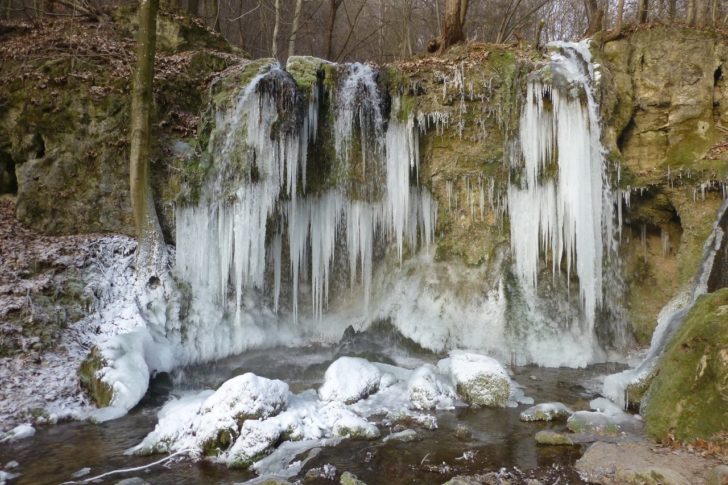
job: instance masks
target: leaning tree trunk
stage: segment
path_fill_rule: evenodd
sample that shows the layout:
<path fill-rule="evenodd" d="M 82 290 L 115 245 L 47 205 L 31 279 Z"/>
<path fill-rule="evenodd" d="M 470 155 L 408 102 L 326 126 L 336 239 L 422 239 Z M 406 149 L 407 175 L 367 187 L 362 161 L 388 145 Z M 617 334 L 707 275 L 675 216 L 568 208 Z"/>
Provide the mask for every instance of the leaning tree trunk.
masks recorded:
<path fill-rule="evenodd" d="M 166 262 L 165 246 L 151 191 L 149 163 L 151 154 L 151 126 L 153 103 L 152 84 L 153 80 L 156 37 L 156 18 L 160 0 L 141 0 L 139 7 L 139 27 L 137 43 L 137 64 L 133 77 L 131 108 L 130 159 L 130 186 L 131 202 L 138 243 L 136 256 L 137 270 L 140 274 L 154 275 Z"/>
<path fill-rule="evenodd" d="M 464 41 L 465 37 L 463 28 L 468 6 L 468 0 L 447 0 L 443 22 L 441 38 L 439 42 L 439 49 L 442 53 L 451 46 Z"/>

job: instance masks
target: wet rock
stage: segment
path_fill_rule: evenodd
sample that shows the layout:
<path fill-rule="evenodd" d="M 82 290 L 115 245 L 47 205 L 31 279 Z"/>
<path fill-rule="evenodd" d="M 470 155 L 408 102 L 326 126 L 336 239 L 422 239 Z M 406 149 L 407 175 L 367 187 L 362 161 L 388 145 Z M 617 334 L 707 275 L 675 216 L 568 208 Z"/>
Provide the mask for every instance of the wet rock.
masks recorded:
<path fill-rule="evenodd" d="M 346 471 L 342 475 L 340 479 L 340 485 L 366 485 L 366 483 L 358 479 L 358 477 L 350 472 Z"/>
<path fill-rule="evenodd" d="M 464 400 L 470 404 L 478 406 L 506 407 L 511 390 L 510 379 L 506 371 L 498 361 L 487 356 L 460 351 L 452 351 L 449 358 L 440 361 L 437 366 L 441 371 L 449 373 L 456 385 L 457 391 Z"/>
<path fill-rule="evenodd" d="M 410 429 L 406 429 L 406 430 L 398 432 L 393 433 L 387 436 L 383 440 L 384 442 L 395 441 L 406 442 L 410 442 L 418 439 L 418 436 L 415 430 Z"/>
<path fill-rule="evenodd" d="M 444 376 L 432 365 L 424 365 L 415 370 L 409 380 L 407 386 L 410 401 L 414 409 L 423 410 L 427 410 L 437 408 L 452 408 L 454 399 L 457 397 L 454 387 L 450 381 Z"/>
<path fill-rule="evenodd" d="M 717 463 L 713 460 L 678 450 L 655 448 L 654 444 L 645 442 L 613 443 L 597 442 L 591 446 L 576 463 L 575 467 L 582 477 L 589 482 L 610 485 L 622 484 L 683 485 L 705 483 L 710 471 Z"/>
<path fill-rule="evenodd" d="M 545 445 L 566 445 L 570 446 L 575 444 L 573 440 L 567 435 L 560 433 L 555 432 L 548 430 L 543 430 L 538 432 L 535 436 L 535 440 L 538 444 Z"/>
<path fill-rule="evenodd" d="M 527 409 L 520 414 L 520 421 L 542 421 L 565 420 L 569 418 L 573 414 L 572 410 L 562 403 L 556 402 L 552 402 L 548 403 L 542 403 L 531 407 Z"/>
<path fill-rule="evenodd" d="M 582 411 L 577 411 L 567 421 L 567 426 L 569 430 L 575 433 L 586 433 L 600 435 L 616 435 L 620 433 L 622 429 L 619 423 L 608 415 L 602 412 Z"/>

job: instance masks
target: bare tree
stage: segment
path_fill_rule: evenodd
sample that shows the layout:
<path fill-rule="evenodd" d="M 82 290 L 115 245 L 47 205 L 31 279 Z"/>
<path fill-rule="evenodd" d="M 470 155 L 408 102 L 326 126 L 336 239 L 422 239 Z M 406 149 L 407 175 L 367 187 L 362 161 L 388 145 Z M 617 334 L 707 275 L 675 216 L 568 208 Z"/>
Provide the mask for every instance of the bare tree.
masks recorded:
<path fill-rule="evenodd" d="M 151 126 L 153 103 L 153 91 L 154 61 L 156 45 L 156 19 L 160 0 L 141 0 L 139 6 L 139 28 L 137 42 L 137 65 L 134 72 L 133 79 L 130 121 L 131 125 L 130 138 L 130 188 L 131 202 L 138 243 L 136 256 L 137 264 L 137 271 L 153 273 L 164 260 L 164 240 L 156 212 L 151 190 L 149 161 L 151 156 Z"/>
<path fill-rule="evenodd" d="M 464 41 L 465 37 L 463 26 L 465 21 L 469 2 L 468 0 L 447 0 L 445 8 L 445 13 L 442 28 L 442 33 L 439 42 L 439 49 L 442 53 L 451 46 Z"/>
<path fill-rule="evenodd" d="M 328 28 L 327 32 L 328 34 L 327 38 L 326 59 L 332 59 L 333 55 L 333 43 L 334 31 L 336 20 L 337 12 L 339 8 L 343 2 L 343 0 L 330 0 L 330 6 Z"/>
<path fill-rule="evenodd" d="M 296 4 L 295 9 L 292 26 L 291 34 L 289 38 L 288 53 L 289 57 L 295 55 L 295 48 L 300 22 L 302 7 L 303 0 L 296 0 Z"/>
<path fill-rule="evenodd" d="M 277 41 L 279 33 L 280 27 L 281 17 L 280 0 L 275 0 L 274 15 L 274 27 L 272 37 L 271 56 L 278 58 L 278 50 Z"/>

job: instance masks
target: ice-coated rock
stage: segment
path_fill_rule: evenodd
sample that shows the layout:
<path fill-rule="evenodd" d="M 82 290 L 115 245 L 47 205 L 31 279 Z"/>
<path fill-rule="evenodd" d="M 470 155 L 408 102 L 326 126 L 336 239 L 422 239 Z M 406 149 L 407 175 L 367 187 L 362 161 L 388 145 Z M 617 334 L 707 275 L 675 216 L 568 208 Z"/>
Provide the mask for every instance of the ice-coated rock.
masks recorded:
<path fill-rule="evenodd" d="M 506 407 L 511 391 L 510 379 L 506 371 L 498 361 L 487 356 L 461 351 L 451 351 L 449 357 L 438 362 L 438 368 L 445 373 L 449 373 L 456 386 L 458 394 L 469 404 L 481 406 Z"/>
<path fill-rule="evenodd" d="M 571 415 L 567 421 L 567 426 L 569 430 L 575 433 L 587 433 L 603 435 L 615 435 L 620 433 L 622 429 L 618 420 L 613 417 L 601 412 L 595 411 L 577 411 Z"/>
<path fill-rule="evenodd" d="M 199 412 L 203 413 L 224 412 L 233 416 L 239 421 L 250 419 L 262 419 L 278 414 L 287 404 L 289 389 L 288 385 L 282 381 L 263 378 L 250 373 L 234 377 L 223 383 L 217 391 L 204 401 Z"/>
<path fill-rule="evenodd" d="M 241 428 L 247 420 L 264 419 L 278 414 L 287 405 L 289 393 L 287 384 L 278 380 L 271 380 L 249 373 L 227 380 L 216 392 L 206 391 L 171 401 L 164 406 L 159 414 L 159 421 L 154 430 L 138 445 L 129 451 L 133 453 L 171 452 L 185 450 L 200 454 L 216 454 L 228 448 L 242 432 Z"/>
<path fill-rule="evenodd" d="M 333 430 L 334 436 L 345 438 L 374 439 L 379 437 L 380 435 L 379 429 L 373 424 L 360 417 L 351 414 L 347 414 L 338 419 L 334 425 Z"/>
<path fill-rule="evenodd" d="M 405 430 L 393 433 L 387 436 L 383 440 L 384 442 L 395 441 L 408 442 L 416 440 L 418 437 L 417 432 L 411 429 L 405 429 Z"/>
<path fill-rule="evenodd" d="M 546 403 L 541 403 L 527 409 L 520 414 L 520 421 L 542 421 L 565 420 L 569 418 L 573 414 L 572 410 L 562 403 L 558 402 L 550 402 Z"/>
<path fill-rule="evenodd" d="M 259 459 L 268 454 L 279 439 L 282 431 L 278 423 L 258 420 L 249 420 L 244 423 L 240 432 L 240 436 L 235 442 L 227 454 L 226 462 L 229 467 L 238 468 L 247 468 Z"/>
<path fill-rule="evenodd" d="M 365 398 L 379 389 L 382 376 L 382 372 L 377 366 L 362 358 L 348 357 L 340 357 L 329 366 L 324 375 L 324 382 L 319 391 L 320 398 L 324 401 L 338 401 L 350 404 Z"/>
<path fill-rule="evenodd" d="M 412 374 L 407 384 L 407 389 L 412 408 L 420 410 L 439 409 L 447 409 L 453 407 L 453 403 L 457 396 L 453 385 L 449 378 L 443 375 L 432 365 L 426 364 L 416 369 Z"/>
<path fill-rule="evenodd" d="M 21 424 L 12 429 L 4 434 L 0 433 L 0 443 L 5 443 L 27 438 L 34 436 L 36 431 L 32 425 L 25 423 L 27 424 Z"/>

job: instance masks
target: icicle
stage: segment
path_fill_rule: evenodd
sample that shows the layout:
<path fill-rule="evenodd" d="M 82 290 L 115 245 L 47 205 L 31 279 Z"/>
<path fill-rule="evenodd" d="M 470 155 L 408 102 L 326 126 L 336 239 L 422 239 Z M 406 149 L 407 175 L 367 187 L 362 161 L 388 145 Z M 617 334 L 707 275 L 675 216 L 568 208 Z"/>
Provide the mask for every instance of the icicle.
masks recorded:
<path fill-rule="evenodd" d="M 523 166 L 524 177 L 521 186 L 511 185 L 508 190 L 508 207 L 511 224 L 511 239 L 517 272 L 523 281 L 532 286 L 536 286 L 539 258 L 542 250 L 551 254 L 553 272 L 558 271 L 564 259 L 568 276 L 573 265 L 579 280 L 580 299 L 589 328 L 593 328 L 596 310 L 602 303 L 602 264 L 605 245 L 602 234 L 611 226 L 611 194 L 605 180 L 606 172 L 600 136 L 597 108 L 589 82 L 589 74 L 583 71 L 585 59 L 581 57 L 585 47 L 577 44 L 561 44 L 564 52 L 552 54 L 552 69 L 586 94 L 586 105 L 583 105 L 579 95 L 533 81 L 528 84 L 526 101 L 520 122 L 521 157 L 513 156 L 510 162 L 515 169 Z M 559 170 L 552 179 L 546 173 L 547 168 L 555 162 Z"/>

